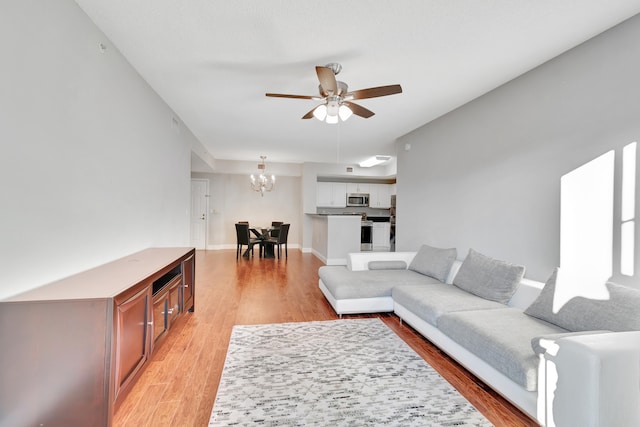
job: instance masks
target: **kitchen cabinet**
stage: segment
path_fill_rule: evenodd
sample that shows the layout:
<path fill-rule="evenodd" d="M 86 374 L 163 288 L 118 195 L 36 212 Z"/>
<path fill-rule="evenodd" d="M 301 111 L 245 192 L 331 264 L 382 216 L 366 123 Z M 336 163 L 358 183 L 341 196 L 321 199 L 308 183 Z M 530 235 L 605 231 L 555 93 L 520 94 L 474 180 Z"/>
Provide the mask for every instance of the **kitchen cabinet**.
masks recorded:
<path fill-rule="evenodd" d="M 370 195 L 369 206 L 372 208 L 389 209 L 391 206 L 391 184 L 370 184 Z"/>
<path fill-rule="evenodd" d="M 194 310 L 194 248 L 150 248 L 103 265 L 0 301 L 0 379 L 0 414 L 7 425 L 47 425 L 110 426 L 114 413 L 154 354 L 156 344 L 171 338 L 172 325 L 181 320 L 186 310 Z"/>
<path fill-rule="evenodd" d="M 347 183 L 346 185 L 347 187 L 346 192 L 349 193 L 356 193 L 369 194 L 370 192 L 370 184 L 368 183 Z"/>
<path fill-rule="evenodd" d="M 390 222 L 373 222 L 372 236 L 373 250 L 390 250 Z"/>
<path fill-rule="evenodd" d="M 342 208 L 346 207 L 347 183 L 331 182 L 317 182 L 317 200 L 316 207 L 325 207 Z"/>

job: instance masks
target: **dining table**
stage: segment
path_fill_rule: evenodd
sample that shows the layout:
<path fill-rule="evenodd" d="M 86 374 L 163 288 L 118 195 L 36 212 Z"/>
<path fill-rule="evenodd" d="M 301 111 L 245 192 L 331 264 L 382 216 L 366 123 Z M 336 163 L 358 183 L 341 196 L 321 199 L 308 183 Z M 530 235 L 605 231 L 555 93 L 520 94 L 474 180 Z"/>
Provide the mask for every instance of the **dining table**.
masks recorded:
<path fill-rule="evenodd" d="M 249 229 L 259 241 L 260 239 L 260 256 L 266 258 L 275 258 L 274 244 L 265 244 L 264 242 L 269 238 L 271 231 L 273 231 L 275 227 L 254 227 Z"/>

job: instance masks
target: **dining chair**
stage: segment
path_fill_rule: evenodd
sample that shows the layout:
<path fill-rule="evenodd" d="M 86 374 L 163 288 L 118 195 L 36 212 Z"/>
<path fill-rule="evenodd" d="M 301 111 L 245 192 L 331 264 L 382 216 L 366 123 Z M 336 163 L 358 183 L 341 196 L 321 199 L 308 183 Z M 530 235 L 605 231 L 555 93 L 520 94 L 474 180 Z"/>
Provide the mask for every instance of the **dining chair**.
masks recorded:
<path fill-rule="evenodd" d="M 249 224 L 246 222 L 240 222 L 235 224 L 237 239 L 237 248 L 236 259 L 238 259 L 242 249 L 243 244 L 247 246 L 246 253 L 248 257 L 250 252 L 253 256 L 253 246 L 262 242 L 258 239 L 251 239 L 249 232 Z"/>
<path fill-rule="evenodd" d="M 280 221 L 272 221 L 271 226 L 272 226 L 272 230 L 270 232 L 270 237 L 277 238 L 279 234 L 280 230 L 280 226 L 284 223 Z"/>
<path fill-rule="evenodd" d="M 282 224 L 279 228 L 279 232 L 278 237 L 271 237 L 265 240 L 264 244 L 271 244 L 278 247 L 277 253 L 277 257 L 280 258 L 281 256 L 281 246 L 284 245 L 285 247 L 285 257 L 288 258 L 288 247 L 287 243 L 288 235 L 290 224 Z"/>

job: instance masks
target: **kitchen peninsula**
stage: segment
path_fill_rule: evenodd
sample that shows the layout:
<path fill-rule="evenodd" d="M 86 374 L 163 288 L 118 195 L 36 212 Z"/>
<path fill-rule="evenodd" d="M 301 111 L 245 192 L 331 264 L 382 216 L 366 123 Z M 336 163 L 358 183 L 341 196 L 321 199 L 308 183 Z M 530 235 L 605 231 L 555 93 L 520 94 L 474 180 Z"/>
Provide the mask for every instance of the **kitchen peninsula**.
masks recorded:
<path fill-rule="evenodd" d="M 327 265 L 346 265 L 347 261 L 347 254 L 351 252 L 360 252 L 361 215 L 312 214 L 313 224 L 312 253 Z"/>

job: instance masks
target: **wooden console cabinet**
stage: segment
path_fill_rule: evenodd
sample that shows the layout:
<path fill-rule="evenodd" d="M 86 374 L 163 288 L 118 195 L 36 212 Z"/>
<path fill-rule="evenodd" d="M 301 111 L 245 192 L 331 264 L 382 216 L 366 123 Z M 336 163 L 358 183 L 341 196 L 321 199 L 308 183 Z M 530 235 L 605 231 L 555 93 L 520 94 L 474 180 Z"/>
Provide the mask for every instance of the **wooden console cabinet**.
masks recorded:
<path fill-rule="evenodd" d="M 150 248 L 115 261 L 24 293 L 0 302 L 0 426 L 110 426 L 114 412 L 153 353 L 154 346 L 170 335 L 171 327 L 185 312 L 194 310 L 195 252 L 194 248 Z"/>

